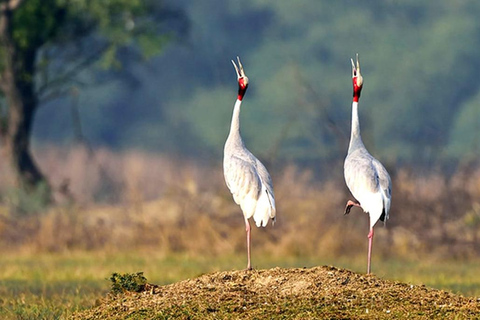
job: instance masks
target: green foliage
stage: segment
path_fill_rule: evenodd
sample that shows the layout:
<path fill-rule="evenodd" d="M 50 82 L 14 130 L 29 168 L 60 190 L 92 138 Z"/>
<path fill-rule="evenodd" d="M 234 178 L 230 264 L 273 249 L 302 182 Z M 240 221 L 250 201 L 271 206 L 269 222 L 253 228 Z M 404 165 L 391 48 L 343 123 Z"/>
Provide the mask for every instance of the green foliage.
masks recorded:
<path fill-rule="evenodd" d="M 230 90 L 227 88 L 221 87 L 213 90 L 205 91 L 201 91 L 195 94 L 196 100 L 190 102 L 184 107 L 185 111 L 181 114 L 186 123 L 191 123 L 191 127 L 195 134 L 200 135 L 205 138 L 203 143 L 206 147 L 214 149 L 221 149 L 228 134 L 230 120 L 233 110 L 233 102 L 228 98 L 235 94 L 235 90 Z M 202 121 L 205 114 L 209 114 L 208 121 Z M 192 121 L 192 119 L 197 119 L 200 121 Z"/>
<path fill-rule="evenodd" d="M 63 1 L 53 0 L 28 0 L 19 9 L 15 11 L 13 25 L 13 38 L 19 48 L 24 51 L 36 50 L 56 36 L 61 29 L 65 21 L 65 14 L 66 6 Z"/>
<path fill-rule="evenodd" d="M 58 54 L 67 43 L 79 43 L 83 40 L 95 38 L 106 43 L 107 47 L 104 54 L 99 54 L 96 58 L 104 68 L 120 67 L 120 62 L 116 55 L 119 49 L 126 47 L 136 47 L 144 57 L 150 57 L 159 53 L 168 39 L 166 31 L 159 27 L 161 20 L 157 17 L 165 9 L 156 1 L 136 1 L 114 0 L 104 1 L 76 0 L 72 1 L 60 0 L 28 0 L 13 12 L 12 37 L 21 54 L 27 53 L 36 57 L 41 49 L 55 48 Z M 62 63 L 69 64 L 81 61 L 90 52 L 82 52 L 76 56 L 72 56 L 70 51 L 69 60 Z M 46 69 L 50 63 L 57 63 L 43 56 L 38 56 L 39 70 Z M 53 55 L 52 59 L 59 58 Z M 35 76 L 26 74 L 31 78 Z"/>
<path fill-rule="evenodd" d="M 459 110 L 458 114 L 454 115 L 452 121 L 453 123 L 446 153 L 453 158 L 456 155 L 463 155 L 464 159 L 468 160 L 477 158 L 480 154 L 480 111 L 478 107 L 478 102 L 480 98 L 480 87 L 479 91 L 463 104 L 463 108 Z"/>
<path fill-rule="evenodd" d="M 82 16 L 86 16 L 86 21 L 93 21 L 97 28 L 95 32 L 99 35 L 108 40 L 109 44 L 108 48 L 100 60 L 101 65 L 105 68 L 116 67 L 117 69 L 121 65 L 116 55 L 119 49 L 128 46 L 136 46 L 144 57 L 151 57 L 156 54 L 158 54 L 165 44 L 167 38 L 162 29 L 158 27 L 159 22 L 155 21 L 155 12 L 159 10 L 160 5 L 154 1 L 141 1 L 111 0 L 102 2 L 94 1 L 77 1 L 76 5 L 68 8 L 72 10 L 70 14 L 75 17 Z"/>
<path fill-rule="evenodd" d="M 238 6 L 232 1 L 223 2 L 217 1 L 207 6 L 191 4 L 190 14 L 193 22 L 192 53 L 195 57 L 194 74 L 203 74 L 197 81 L 190 73 L 169 71 L 167 64 L 182 64 L 190 55 L 179 61 L 170 56 L 162 58 L 162 66 L 167 69 L 155 88 L 166 88 L 159 99 L 168 103 L 158 105 L 163 109 L 162 114 L 179 115 L 185 120 L 185 126 L 194 128 L 194 135 L 190 138 L 198 141 L 197 145 L 217 154 L 221 152 L 231 115 L 225 111 L 233 106 L 237 84 L 229 60 L 239 53 L 244 63 L 246 72 L 251 81 L 242 112 L 242 132 L 251 150 L 258 153 L 271 154 L 282 160 L 306 161 L 341 160 L 345 151 L 339 152 L 339 145 L 345 146 L 349 133 L 351 88 L 349 58 L 359 51 L 365 77 L 365 87 L 361 105 L 362 128 L 366 144 L 377 156 L 390 161 L 427 161 L 448 144 L 455 116 L 478 86 L 475 71 L 480 66 L 474 57 L 480 44 L 476 35 L 480 25 L 472 10 L 477 4 L 471 0 L 460 5 L 445 1 L 433 4 L 426 1 L 385 3 L 371 2 L 353 3 L 346 1 L 329 2 L 305 1 L 300 4 L 265 1 L 250 1 L 251 6 Z M 180 84 L 192 94 L 176 96 L 169 89 L 169 82 Z M 254 33 L 248 29 L 255 25 Z M 168 124 L 169 120 L 158 117 Z"/>
<path fill-rule="evenodd" d="M 139 292 L 143 291 L 146 283 L 147 283 L 147 279 L 143 276 L 143 272 L 138 272 L 136 273 L 124 273 L 126 274 L 113 273 L 110 278 L 111 284 L 111 293 L 115 294 L 119 294 L 127 292 Z"/>
<path fill-rule="evenodd" d="M 347 146 L 350 126 L 351 82 L 350 58 L 359 53 L 365 80 L 360 112 L 364 142 L 374 155 L 388 162 L 427 163 L 451 159 L 460 160 L 467 154 L 475 155 L 477 115 L 474 111 L 480 88 L 476 72 L 480 67 L 480 61 L 477 57 L 480 47 L 480 22 L 476 13 L 480 11 L 480 2 L 473 0 L 455 2 L 444 0 L 434 2 L 424 1 L 327 1 L 305 0 L 300 3 L 258 0 L 243 2 L 215 0 L 205 3 L 188 0 L 177 4 L 189 15 L 191 34 L 189 39 L 172 47 L 150 64 L 131 66 L 129 71 L 137 84 L 114 85 L 110 82 L 81 92 L 82 111 L 91 139 L 97 143 L 122 148 L 138 147 L 175 152 L 208 152 L 218 158 L 227 133 L 237 85 L 230 59 L 240 56 L 251 81 L 242 109 L 242 132 L 250 149 L 256 154 L 286 161 L 310 162 L 337 161 L 343 159 Z M 105 3 L 76 0 L 76 12 L 88 12 L 92 20 L 97 21 L 103 36 L 113 40 L 102 61 L 105 67 L 116 65 L 118 48 L 125 44 L 139 45 L 147 57 L 159 53 L 164 37 L 150 37 L 151 29 L 142 27 L 145 20 L 135 18 L 135 28 L 129 33 L 125 26 L 130 16 L 141 16 L 147 6 L 142 7 L 138 1 L 109 1 Z M 53 140 L 63 138 L 68 129 L 60 124 L 68 123 L 68 114 L 54 114 L 58 127 L 52 128 L 51 112 L 42 112 L 37 134 L 40 139 Z M 87 75 L 84 82 L 92 82 L 93 76 Z"/>
<path fill-rule="evenodd" d="M 153 57 L 159 54 L 161 50 L 165 47 L 166 43 L 171 40 L 171 36 L 167 35 L 155 36 L 152 34 L 145 33 L 138 36 L 136 41 L 141 49 L 144 58 L 148 59 Z"/>
<path fill-rule="evenodd" d="M 37 173 L 35 162 L 30 161 L 27 151 L 32 127 L 31 122 L 42 99 L 52 99 L 72 92 L 71 87 L 73 80 L 78 81 L 79 74 L 98 62 L 107 68 L 121 66 L 121 61 L 118 57 L 119 50 L 128 48 L 138 56 L 151 57 L 166 43 L 163 29 L 157 27 L 164 18 L 158 16 L 164 13 L 164 7 L 156 1 L 124 0 L 93 1 L 89 0 L 25 0 L 9 9 L 3 9 L 0 17 L 2 28 L 0 51 L 0 89 L 7 98 L 8 107 L 16 112 L 4 112 L 3 105 L 0 111 L 0 134 L 4 144 L 16 150 L 8 154 L 24 154 L 19 159 L 15 159 L 17 177 L 32 174 L 31 179 L 23 179 L 29 184 L 37 185 L 43 179 L 42 175 Z M 15 206 L 25 207 L 22 194 L 14 199 Z M 4 68 L 8 73 L 3 74 Z M 2 3 L 6 6 L 11 4 Z"/>

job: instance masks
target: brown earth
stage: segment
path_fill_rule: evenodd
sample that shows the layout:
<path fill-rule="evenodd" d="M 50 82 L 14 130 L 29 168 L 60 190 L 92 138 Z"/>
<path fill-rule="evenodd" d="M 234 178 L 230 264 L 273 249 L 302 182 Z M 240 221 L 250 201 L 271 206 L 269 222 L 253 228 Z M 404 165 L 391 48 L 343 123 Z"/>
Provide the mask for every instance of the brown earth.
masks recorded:
<path fill-rule="evenodd" d="M 144 291 L 140 293 L 127 293 L 119 295 L 109 295 L 94 308 L 74 315 L 72 319 L 440 319 L 480 319 L 480 298 L 465 297 L 440 290 L 381 279 L 373 275 L 364 275 L 333 267 L 324 267 L 287 269 L 279 268 L 264 270 L 217 272 L 163 286 L 147 284 Z"/>

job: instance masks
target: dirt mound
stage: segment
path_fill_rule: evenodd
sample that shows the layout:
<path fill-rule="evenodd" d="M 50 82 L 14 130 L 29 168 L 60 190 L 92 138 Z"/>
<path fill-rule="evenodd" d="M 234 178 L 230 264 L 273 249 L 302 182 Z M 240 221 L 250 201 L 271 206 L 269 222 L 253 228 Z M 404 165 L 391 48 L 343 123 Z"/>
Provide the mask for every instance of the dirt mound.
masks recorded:
<path fill-rule="evenodd" d="M 380 318 L 397 319 L 430 319 L 434 318 L 459 319 L 480 319 L 480 298 L 469 298 L 443 291 L 419 286 L 379 279 L 375 276 L 365 276 L 346 270 L 326 266 L 321 267 L 298 269 L 289 269 L 277 268 L 265 270 L 216 272 L 165 286 L 147 285 L 144 292 L 109 296 L 98 306 L 90 310 L 74 315 L 73 319 L 248 319 L 376 319 Z"/>

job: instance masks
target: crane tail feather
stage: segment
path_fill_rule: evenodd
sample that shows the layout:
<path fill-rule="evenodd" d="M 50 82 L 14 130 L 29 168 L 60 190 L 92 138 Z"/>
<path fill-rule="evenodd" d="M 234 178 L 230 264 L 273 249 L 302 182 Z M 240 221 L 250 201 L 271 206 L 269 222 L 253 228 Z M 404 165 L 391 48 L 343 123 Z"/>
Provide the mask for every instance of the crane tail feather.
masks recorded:
<path fill-rule="evenodd" d="M 270 219 L 275 219 L 276 211 L 274 199 L 268 192 L 264 187 L 261 193 L 259 198 L 257 204 L 253 217 L 257 227 L 265 227 Z"/>

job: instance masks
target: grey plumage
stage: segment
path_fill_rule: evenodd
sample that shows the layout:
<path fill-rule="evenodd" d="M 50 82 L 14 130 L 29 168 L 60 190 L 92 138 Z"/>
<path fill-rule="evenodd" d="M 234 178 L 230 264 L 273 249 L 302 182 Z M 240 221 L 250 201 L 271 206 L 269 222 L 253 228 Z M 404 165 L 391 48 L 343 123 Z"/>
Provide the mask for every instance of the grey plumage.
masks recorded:
<path fill-rule="evenodd" d="M 224 173 L 227 186 L 231 192 L 236 203 L 240 205 L 244 214 L 247 219 L 253 216 L 255 222 L 258 227 L 267 225 L 269 217 L 275 221 L 275 203 L 272 182 L 269 174 L 265 166 L 246 149 L 230 149 L 227 143 L 225 147 L 224 166 Z M 267 202 L 263 203 L 259 203 L 260 200 L 264 195 Z"/>
<path fill-rule="evenodd" d="M 363 147 L 348 153 L 344 165 L 344 173 L 347 186 L 356 200 L 358 200 L 361 206 L 370 216 L 370 229 L 374 226 L 379 219 L 383 221 L 388 220 L 391 201 L 391 180 L 389 174 L 381 163 L 376 159 Z"/>
<path fill-rule="evenodd" d="M 241 207 L 244 217 L 247 234 L 247 249 L 248 259 L 247 268 L 251 270 L 250 253 L 250 226 L 248 220 L 252 215 L 257 227 L 267 225 L 269 219 L 275 220 L 276 214 L 275 201 L 272 182 L 270 175 L 265 167 L 246 147 L 240 133 L 240 109 L 243 97 L 248 86 L 248 79 L 245 74 L 239 58 L 237 56 L 238 62 L 238 68 L 233 60 L 232 62 L 236 71 L 239 84 L 239 92 L 234 107 L 229 135 L 225 143 L 223 167 L 226 184 L 233 196 L 235 202 Z"/>
<path fill-rule="evenodd" d="M 354 90 L 354 96 L 352 104 L 352 122 L 350 142 L 347 155 L 344 164 L 344 175 L 346 184 L 356 201 L 348 200 L 345 210 L 345 214 L 349 213 L 352 206 L 360 206 L 365 212 L 369 214 L 370 222 L 368 262 L 367 273 L 370 273 L 370 268 L 371 252 L 374 232 L 373 229 L 378 220 L 386 221 L 389 216 L 391 201 L 391 192 L 392 186 L 390 177 L 384 166 L 367 151 L 361 138 L 358 111 L 358 102 L 363 84 L 363 78 L 360 73 L 360 67 L 357 54 L 357 65 L 352 61 L 352 78 Z"/>

